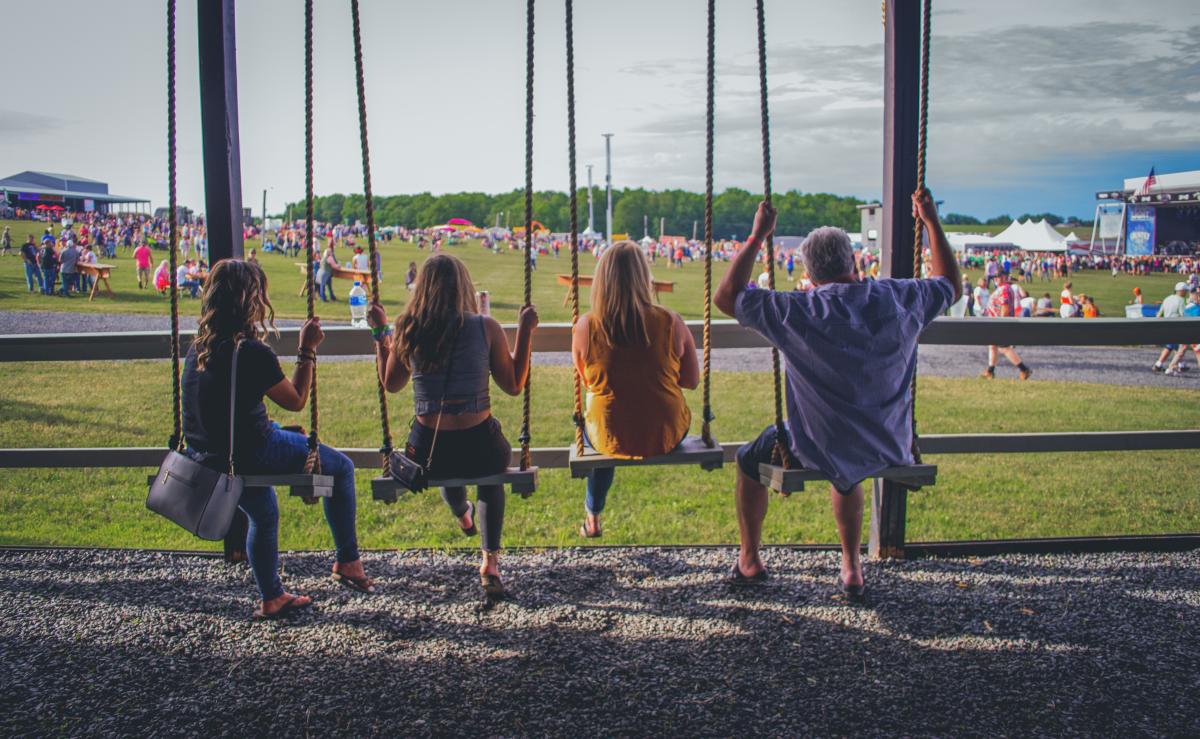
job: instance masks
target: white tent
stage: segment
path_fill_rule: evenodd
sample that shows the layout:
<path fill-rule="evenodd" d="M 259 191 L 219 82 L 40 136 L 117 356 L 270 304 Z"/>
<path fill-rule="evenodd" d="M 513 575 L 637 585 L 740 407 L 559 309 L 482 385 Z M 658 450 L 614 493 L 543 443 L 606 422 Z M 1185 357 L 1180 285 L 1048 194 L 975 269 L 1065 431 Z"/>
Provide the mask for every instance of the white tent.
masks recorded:
<path fill-rule="evenodd" d="M 951 247 L 955 251 L 964 251 L 968 249 L 979 248 L 990 248 L 998 245 L 997 239 L 988 235 L 956 232 L 949 232 L 946 235 Z"/>
<path fill-rule="evenodd" d="M 1065 252 L 1067 248 L 1066 240 L 1049 224 L 1044 220 L 1035 221 L 1031 220 L 1023 222 L 1015 221 L 993 239 L 996 243 L 1012 244 L 1024 251 L 1043 252 Z"/>

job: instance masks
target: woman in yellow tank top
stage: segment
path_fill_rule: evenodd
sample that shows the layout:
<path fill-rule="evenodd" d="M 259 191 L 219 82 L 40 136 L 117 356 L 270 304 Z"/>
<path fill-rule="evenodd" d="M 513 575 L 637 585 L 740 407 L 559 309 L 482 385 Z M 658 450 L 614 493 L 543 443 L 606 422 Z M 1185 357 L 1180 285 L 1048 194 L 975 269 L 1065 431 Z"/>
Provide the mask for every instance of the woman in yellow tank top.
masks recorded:
<path fill-rule="evenodd" d="M 681 390 L 697 388 L 700 377 L 694 339 L 679 315 L 652 303 L 651 278 L 645 255 L 637 243 L 621 240 L 605 251 L 597 262 L 592 288 L 590 312 L 581 316 L 573 331 L 572 356 L 585 390 L 585 429 L 589 444 L 602 454 L 615 458 L 636 459 L 666 454 L 683 441 L 692 420 Z M 586 519 L 580 533 L 586 537 L 600 536 L 600 516 L 616 470 L 609 468 L 594 471 L 587 480 Z"/>

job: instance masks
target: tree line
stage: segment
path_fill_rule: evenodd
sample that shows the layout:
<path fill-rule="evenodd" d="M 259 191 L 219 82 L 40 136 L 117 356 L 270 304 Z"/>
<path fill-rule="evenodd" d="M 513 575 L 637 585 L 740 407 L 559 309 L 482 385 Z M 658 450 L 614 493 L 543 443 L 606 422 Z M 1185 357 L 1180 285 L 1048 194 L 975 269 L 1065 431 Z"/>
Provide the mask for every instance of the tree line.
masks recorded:
<path fill-rule="evenodd" d="M 423 193 L 374 197 L 375 220 L 378 225 L 420 228 L 441 224 L 452 218 L 465 218 L 482 227 L 499 225 L 513 227 L 524 224 L 524 191 L 519 189 L 504 193 L 461 192 L 438 195 Z M 660 222 L 668 235 L 704 237 L 704 195 L 679 189 L 655 191 L 638 188 L 613 190 L 613 230 L 639 239 L 643 234 L 643 217 L 649 221 L 649 234 L 659 236 Z M 857 206 L 865 202 L 853 197 L 791 191 L 774 195 L 773 203 L 778 211 L 777 235 L 802 235 L 819 226 L 834 226 L 857 232 L 861 223 Z M 747 237 L 761 195 L 732 187 L 713 197 L 714 239 Z M 314 198 L 314 216 L 319 221 L 337 224 L 365 222 L 365 197 L 360 194 L 331 194 Z M 539 191 L 533 197 L 533 218 L 555 232 L 567 232 L 570 225 L 570 202 L 566 192 Z M 605 205 L 603 189 L 596 189 L 593 227 L 601 233 L 605 231 Z M 577 212 L 579 231 L 585 230 L 588 222 L 587 188 L 579 188 Z M 291 218 L 302 218 L 305 210 L 303 201 L 286 205 Z"/>

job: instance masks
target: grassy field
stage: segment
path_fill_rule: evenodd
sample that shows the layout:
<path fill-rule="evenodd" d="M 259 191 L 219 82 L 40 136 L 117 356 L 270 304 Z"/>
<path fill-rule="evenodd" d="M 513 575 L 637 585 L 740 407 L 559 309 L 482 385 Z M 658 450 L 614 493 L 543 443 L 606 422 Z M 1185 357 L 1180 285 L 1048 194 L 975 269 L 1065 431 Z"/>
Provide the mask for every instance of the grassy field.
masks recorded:
<path fill-rule="evenodd" d="M 909 497 L 910 540 L 1182 532 L 1200 530 L 1200 491 L 1193 452 L 944 456 L 930 459 L 942 467 L 938 486 Z M 167 364 L 161 362 L 88 362 L 68 364 L 0 364 L 0 443 L 4 447 L 159 445 L 169 432 Z M 925 433 L 1162 429 L 1192 426 L 1200 391 L 1055 383 L 922 378 L 918 418 Z M 146 470 L 0 470 L 0 544 L 192 548 L 209 547 L 144 510 Z M 609 503 L 604 544 L 654 544 L 728 543 L 736 541 L 732 468 L 710 473 L 688 468 L 620 471 Z M 359 526 L 362 545 L 373 548 L 471 546 L 457 531 L 436 492 L 431 491 L 386 507 L 369 499 L 369 470 L 359 474 Z M 576 532 L 582 513 L 583 485 L 562 470 L 544 471 L 539 491 L 529 500 L 511 499 L 506 527 L 507 545 L 556 546 L 580 544 Z M 322 438 L 334 445 L 372 447 L 380 443 L 371 366 L 360 361 L 322 366 Z M 717 436 L 726 441 L 749 439 L 768 422 L 769 384 L 762 373 L 717 373 L 714 385 Z M 770 544 L 834 541 L 827 489 L 815 487 L 786 499 L 773 499 L 765 535 Z M 560 446 L 570 444 L 571 375 L 565 367 L 537 367 L 534 374 L 533 446 Z M 320 511 L 286 498 L 282 503 L 282 546 L 286 548 L 330 548 L 330 539 Z M 512 440 L 519 429 L 519 402 L 492 391 L 497 413 Z M 412 410 L 408 392 L 391 397 L 393 425 L 402 440 Z M 306 423 L 307 415 L 276 412 L 277 420 Z"/>
<path fill-rule="evenodd" d="M 167 314 L 169 301 L 152 290 L 138 290 L 131 254 L 119 250 L 117 259 L 105 261 L 116 264 L 112 279 L 115 298 L 100 296 L 94 301 L 43 296 L 27 292 L 20 258 L 0 259 L 0 311 L 37 310 Z M 493 253 L 483 250 L 475 240 L 448 248 L 467 262 L 478 289 L 490 291 L 493 314 L 503 321 L 514 321 L 523 295 L 523 261 L 519 252 Z M 1140 286 L 1152 302 L 1170 293 L 1176 278 L 1170 275 L 1111 278 L 1107 272 L 1085 271 L 1073 277 L 1076 291 L 1095 296 L 1103 314 L 1121 316 L 1134 286 Z M 297 259 L 274 254 L 263 254 L 259 247 L 260 259 L 270 278 L 272 300 L 279 317 L 299 318 L 305 316 L 305 299 L 298 294 L 305 279 L 296 265 Z M 569 272 L 569 254 L 560 257 L 542 256 L 534 280 L 533 298 L 543 321 L 569 321 L 570 309 L 562 304 L 567 289 L 556 282 L 556 275 Z M 681 313 L 685 318 L 698 319 L 703 315 L 703 264 L 697 263 L 671 270 L 661 263 L 655 270 L 656 278 L 677 282 L 675 292 L 661 295 L 663 304 Z M 411 244 L 394 241 L 381 244 L 385 278 L 381 286 L 382 300 L 393 316 L 408 297 L 402 280 L 409 261 L 421 262 L 428 254 Z M 342 301 L 317 305 L 317 313 L 324 319 L 349 320 L 345 296 L 352 283 L 344 280 L 334 280 L 335 290 Z M 25 221 L 6 221 L 13 229 L 14 244 L 23 243 L 26 233 L 41 233 L 42 224 Z M 1062 282 L 1035 282 L 1030 291 L 1036 295 L 1049 291 L 1056 298 Z M 595 261 L 588 255 L 581 255 L 581 272 L 590 275 Z M 182 300 L 184 314 L 198 314 L 198 301 Z M 728 265 L 714 264 L 714 281 L 719 280 Z M 585 309 L 588 303 L 588 290 L 580 291 Z M 344 262 L 351 256 L 344 248 L 338 258 Z M 259 248 L 258 242 L 252 239 L 245 248 Z M 156 260 L 162 260 L 164 252 L 156 252 Z"/>

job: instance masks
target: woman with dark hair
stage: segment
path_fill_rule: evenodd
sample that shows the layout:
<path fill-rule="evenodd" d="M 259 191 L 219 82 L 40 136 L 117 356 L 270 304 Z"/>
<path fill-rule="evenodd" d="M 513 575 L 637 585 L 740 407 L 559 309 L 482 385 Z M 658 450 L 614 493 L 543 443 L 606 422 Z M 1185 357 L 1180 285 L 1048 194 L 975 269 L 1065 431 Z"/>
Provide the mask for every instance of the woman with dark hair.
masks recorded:
<path fill-rule="evenodd" d="M 521 309 L 514 350 L 497 320 L 478 313 L 475 290 L 464 262 L 451 255 L 440 253 L 432 255 L 422 265 L 405 311 L 395 322 L 394 340 L 384 308 L 374 303 L 367 314 L 376 342 L 382 380 L 388 392 L 398 392 L 412 379 L 416 415 L 406 445 L 406 456 L 426 468 L 431 477 L 480 478 L 506 471 L 511 459 L 511 447 L 490 410 L 489 377 L 509 396 L 522 392 L 529 374 L 532 333 L 539 319 L 532 305 Z M 468 537 L 479 533 L 482 541 L 481 586 L 492 599 L 504 595 L 498 564 L 506 494 L 503 485 L 479 485 L 475 506 L 467 500 L 466 487 L 442 488 L 442 496 Z"/>
<path fill-rule="evenodd" d="M 266 275 L 257 263 L 228 259 L 214 265 L 204 287 L 198 331 L 185 360 L 182 379 L 184 433 L 189 453 L 222 466 L 229 455 L 229 428 L 234 428 L 234 465 L 239 474 L 302 474 L 309 452 L 305 434 L 282 429 L 269 418 L 263 401 L 264 395 L 286 410 L 296 412 L 305 407 L 312 381 L 317 349 L 324 337 L 318 318 L 306 322 L 300 332 L 297 362 L 291 380 L 284 376 L 277 356 L 261 338 L 274 329 L 274 311 L 268 296 Z M 250 520 L 246 551 L 262 601 L 255 618 L 276 618 L 310 605 L 311 599 L 284 591 L 278 572 L 278 508 L 274 489 L 270 487 L 245 488 L 239 506 Z M 323 498 L 325 515 L 337 549 L 332 578 L 358 592 L 375 592 L 372 582 L 364 573 L 356 541 L 354 467 L 350 459 L 336 450 L 320 444 L 321 473 L 334 477 L 333 497 Z M 237 381 L 232 425 L 230 421 L 231 365 L 237 352 Z"/>

